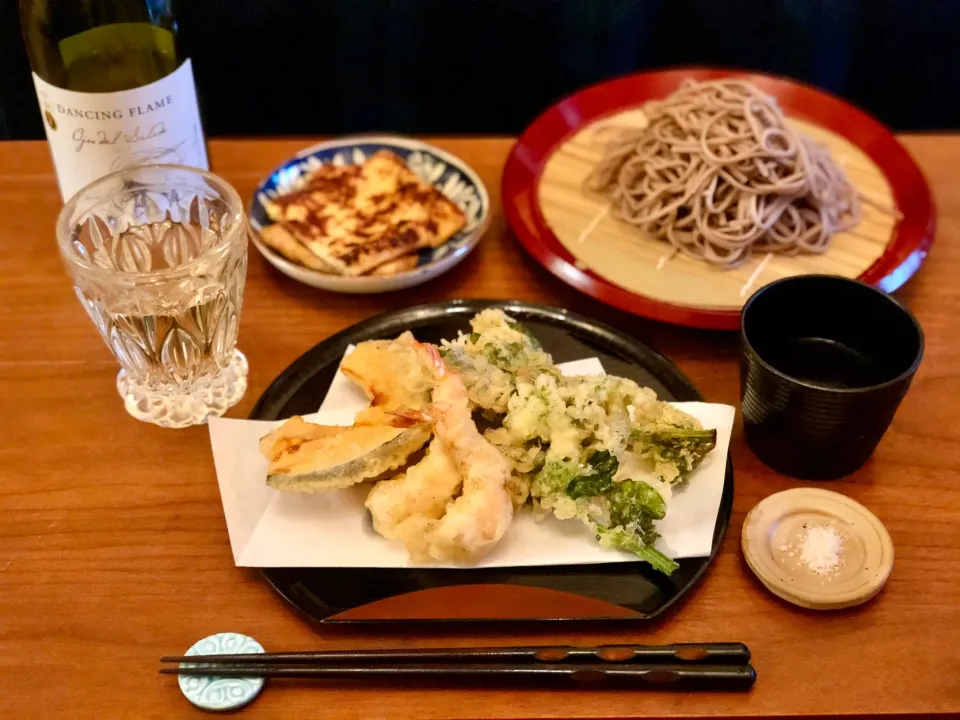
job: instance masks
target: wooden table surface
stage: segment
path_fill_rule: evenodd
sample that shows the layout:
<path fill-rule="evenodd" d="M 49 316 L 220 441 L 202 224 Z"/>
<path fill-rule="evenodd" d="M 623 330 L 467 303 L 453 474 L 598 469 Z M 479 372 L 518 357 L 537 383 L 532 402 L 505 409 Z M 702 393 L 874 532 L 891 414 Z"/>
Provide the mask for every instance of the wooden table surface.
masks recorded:
<path fill-rule="evenodd" d="M 276 596 L 256 573 L 233 566 L 205 427 L 172 432 L 137 422 L 125 414 L 113 384 L 118 367 L 79 306 L 59 261 L 52 227 L 61 203 L 44 143 L 0 143 L 0 421 L 4 430 L 0 459 L 0 718 L 199 718 L 172 680 L 156 674 L 158 656 L 183 650 L 203 636 L 226 630 L 250 633 L 270 649 L 526 643 L 744 641 L 752 648 L 759 679 L 754 691 L 744 695 L 375 688 L 300 685 L 269 689 L 244 713 L 251 718 L 435 718 L 875 715 L 960 712 L 960 339 L 956 317 L 960 305 L 960 136 L 903 137 L 930 180 L 939 210 L 938 240 L 925 267 L 898 295 L 917 313 L 927 335 L 927 353 L 914 385 L 872 461 L 852 478 L 828 485 L 863 502 L 887 525 L 896 547 L 896 564 L 885 590 L 866 607 L 833 613 L 804 612 L 775 598 L 750 574 L 738 550 L 744 514 L 762 497 L 799 484 L 770 472 L 751 455 L 737 430 L 731 449 L 736 469 L 736 500 L 731 526 L 716 561 L 686 602 L 657 627 L 613 634 L 563 632 L 477 635 L 399 632 L 384 636 L 340 632 L 318 635 Z M 493 227 L 472 257 L 439 281 L 404 293 L 369 297 L 337 296 L 301 286 L 273 271 L 252 248 L 239 342 L 250 361 L 249 393 L 229 415 L 244 417 L 271 380 L 303 351 L 346 326 L 397 306 L 458 297 L 516 298 L 560 305 L 614 323 L 676 361 L 711 401 L 738 404 L 735 336 L 668 327 L 620 314 L 575 294 L 529 260 L 511 237 L 499 207 L 500 173 L 511 143 L 510 139 L 440 139 L 437 144 L 465 158 L 487 182 L 494 208 Z M 213 166 L 248 199 L 259 178 L 307 141 L 211 141 Z"/>

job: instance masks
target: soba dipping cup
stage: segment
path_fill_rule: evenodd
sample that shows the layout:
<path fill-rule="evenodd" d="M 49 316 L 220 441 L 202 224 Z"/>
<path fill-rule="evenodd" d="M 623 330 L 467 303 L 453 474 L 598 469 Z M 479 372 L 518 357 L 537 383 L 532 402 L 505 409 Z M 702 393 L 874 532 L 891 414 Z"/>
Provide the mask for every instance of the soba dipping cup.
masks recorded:
<path fill-rule="evenodd" d="M 921 362 L 924 344 L 922 330 L 914 316 L 891 296 L 858 281 L 826 275 L 807 275 L 785 278 L 762 287 L 745 303 L 741 318 L 741 404 L 747 443 L 759 459 L 776 471 L 795 478 L 824 480 L 835 479 L 857 471 L 868 459 L 886 431 Z"/>

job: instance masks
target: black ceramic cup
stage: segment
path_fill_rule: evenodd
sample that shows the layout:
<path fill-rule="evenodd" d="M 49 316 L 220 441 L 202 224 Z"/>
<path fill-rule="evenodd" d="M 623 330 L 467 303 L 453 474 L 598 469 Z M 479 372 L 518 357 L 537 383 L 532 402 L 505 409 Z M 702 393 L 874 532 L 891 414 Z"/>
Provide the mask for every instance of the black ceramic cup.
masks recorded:
<path fill-rule="evenodd" d="M 912 314 L 885 292 L 853 280 L 827 275 L 805 275 L 781 279 L 760 289 L 746 303 L 741 314 L 741 403 L 746 441 L 758 458 L 777 472 L 801 479 L 834 479 L 853 473 L 865 463 L 887 429 L 920 364 L 923 352 L 923 332 Z"/>

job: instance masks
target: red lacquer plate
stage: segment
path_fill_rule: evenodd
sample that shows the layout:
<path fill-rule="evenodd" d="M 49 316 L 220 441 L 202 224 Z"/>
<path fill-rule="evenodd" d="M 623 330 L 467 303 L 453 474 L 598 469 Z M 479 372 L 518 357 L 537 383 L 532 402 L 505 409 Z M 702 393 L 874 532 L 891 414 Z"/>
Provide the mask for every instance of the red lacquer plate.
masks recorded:
<path fill-rule="evenodd" d="M 548 225 L 539 198 L 540 179 L 553 154 L 572 137 L 597 121 L 639 107 L 649 100 L 661 98 L 675 90 L 684 79 L 709 80 L 727 77 L 745 79 L 775 97 L 787 117 L 840 136 L 861 151 L 881 171 L 900 216 L 878 258 L 857 276 L 889 293 L 895 291 L 915 273 L 926 256 L 934 240 L 935 212 L 927 181 L 910 155 L 881 122 L 844 101 L 807 85 L 772 76 L 715 69 L 691 68 L 636 74 L 591 86 L 561 101 L 542 113 L 519 138 L 507 161 L 502 182 L 502 199 L 507 220 L 524 248 L 558 278 L 599 301 L 638 315 L 669 323 L 707 329 L 734 330 L 739 326 L 739 308 L 721 308 L 667 301 L 641 294 L 611 282 L 577 262 Z M 754 290 L 774 277 L 760 282 Z"/>

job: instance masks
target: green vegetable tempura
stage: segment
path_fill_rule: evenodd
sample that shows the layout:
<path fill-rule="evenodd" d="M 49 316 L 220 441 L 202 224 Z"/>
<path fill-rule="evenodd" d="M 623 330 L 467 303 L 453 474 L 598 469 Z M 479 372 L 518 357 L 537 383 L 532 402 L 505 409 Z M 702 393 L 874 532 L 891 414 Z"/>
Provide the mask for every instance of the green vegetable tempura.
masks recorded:
<path fill-rule="evenodd" d="M 510 492 L 517 506 L 532 496 L 535 505 L 561 519 L 578 518 L 594 532 L 602 545 L 630 551 L 662 572 L 670 574 L 678 565 L 654 547 L 658 537 L 655 522 L 664 518 L 673 486 L 683 481 L 716 444 L 716 430 L 704 430 L 696 419 L 657 398 L 653 391 L 627 379 L 607 376 L 564 377 L 527 328 L 498 310 L 486 310 L 471 320 L 472 333 L 444 343 L 441 351 L 446 362 L 462 374 L 472 403 L 492 425 L 484 434 L 511 462 L 513 471 Z"/>

